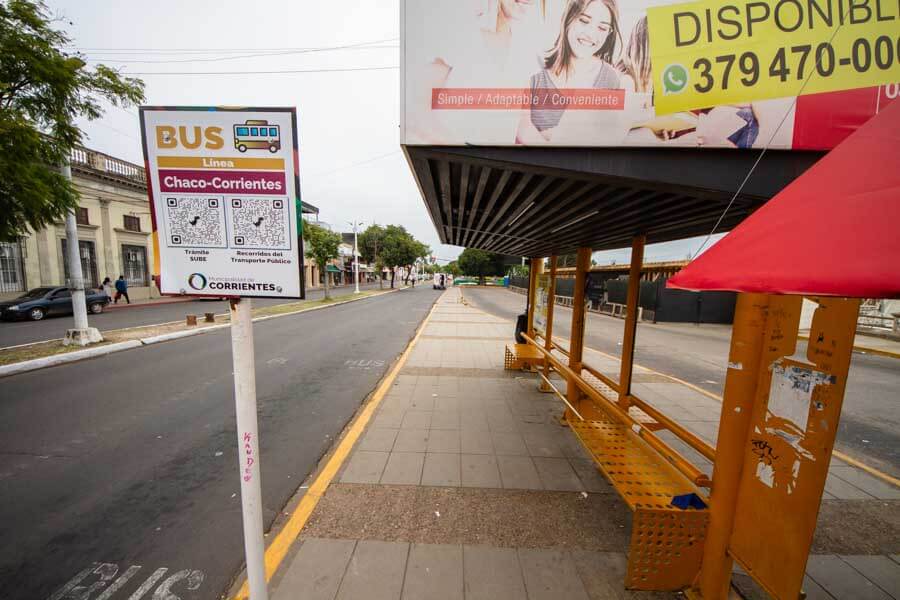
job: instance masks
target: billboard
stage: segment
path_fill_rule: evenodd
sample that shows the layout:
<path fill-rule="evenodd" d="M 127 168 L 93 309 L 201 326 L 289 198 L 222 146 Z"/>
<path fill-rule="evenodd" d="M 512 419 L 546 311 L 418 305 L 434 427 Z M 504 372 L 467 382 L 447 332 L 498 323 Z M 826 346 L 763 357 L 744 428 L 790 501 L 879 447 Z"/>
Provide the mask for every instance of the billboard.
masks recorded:
<path fill-rule="evenodd" d="M 725 147 L 828 150 L 898 96 L 900 85 L 900 4 L 886 0 L 746 0 L 740 4 L 719 0 L 455 0 L 404 0 L 401 10 L 402 143 L 414 145 Z"/>
<path fill-rule="evenodd" d="M 298 158 L 295 108 L 140 107 L 140 119 L 155 244 L 160 272 L 159 285 L 162 294 L 241 297 L 303 297 L 303 254 L 300 236 Z"/>

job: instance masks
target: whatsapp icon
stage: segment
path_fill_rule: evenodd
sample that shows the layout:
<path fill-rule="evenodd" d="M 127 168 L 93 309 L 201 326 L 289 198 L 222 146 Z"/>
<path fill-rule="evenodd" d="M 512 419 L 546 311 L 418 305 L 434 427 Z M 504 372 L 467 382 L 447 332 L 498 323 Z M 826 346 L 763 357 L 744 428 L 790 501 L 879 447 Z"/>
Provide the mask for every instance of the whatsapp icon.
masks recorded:
<path fill-rule="evenodd" d="M 670 64 L 665 69 L 663 73 L 663 80 L 664 94 L 673 94 L 682 92 L 688 84 L 688 74 L 687 70 L 683 65 L 677 64 Z"/>

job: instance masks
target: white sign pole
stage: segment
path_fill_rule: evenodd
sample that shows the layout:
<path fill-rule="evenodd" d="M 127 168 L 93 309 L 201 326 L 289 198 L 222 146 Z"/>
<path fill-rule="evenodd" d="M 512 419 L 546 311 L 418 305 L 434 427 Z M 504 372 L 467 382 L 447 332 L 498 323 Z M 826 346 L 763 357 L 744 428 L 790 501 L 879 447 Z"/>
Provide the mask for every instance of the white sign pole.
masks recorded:
<path fill-rule="evenodd" d="M 264 560 L 264 545 L 258 429 L 254 347 L 251 308 L 251 300 L 247 298 L 230 300 L 232 348 L 239 463 L 241 482 L 241 496 L 247 576 L 251 600 L 268 600 Z"/>

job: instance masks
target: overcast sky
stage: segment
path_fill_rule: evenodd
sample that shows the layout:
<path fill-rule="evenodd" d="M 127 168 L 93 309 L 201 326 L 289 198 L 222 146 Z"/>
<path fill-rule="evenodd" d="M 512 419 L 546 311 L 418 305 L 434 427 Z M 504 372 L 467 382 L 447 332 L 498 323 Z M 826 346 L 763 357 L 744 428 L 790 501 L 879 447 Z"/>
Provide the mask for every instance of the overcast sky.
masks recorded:
<path fill-rule="evenodd" d="M 47 4 L 73 39 L 73 46 L 92 59 L 137 74 L 145 81 L 148 105 L 220 105 L 297 106 L 299 118 L 301 197 L 320 209 L 320 219 L 348 231 L 347 221 L 403 224 L 441 259 L 455 259 L 462 248 L 441 245 L 399 146 L 399 0 L 345 0 L 341 2 L 287 1 L 248 2 L 233 0 L 143 0 L 50 0 Z M 87 146 L 136 163 L 143 163 L 137 109 L 110 108 L 101 120 L 84 124 Z M 702 242 L 701 238 L 649 246 L 644 260 L 677 260 L 694 253 Z M 296 71 L 322 69 L 374 68 L 379 70 L 230 75 L 205 73 L 227 71 Z M 599 253 L 595 258 L 600 264 L 628 261 L 630 250 Z M 301 52 L 297 49 L 354 46 L 330 51 Z M 165 72 L 187 72 L 191 75 L 158 75 Z"/>

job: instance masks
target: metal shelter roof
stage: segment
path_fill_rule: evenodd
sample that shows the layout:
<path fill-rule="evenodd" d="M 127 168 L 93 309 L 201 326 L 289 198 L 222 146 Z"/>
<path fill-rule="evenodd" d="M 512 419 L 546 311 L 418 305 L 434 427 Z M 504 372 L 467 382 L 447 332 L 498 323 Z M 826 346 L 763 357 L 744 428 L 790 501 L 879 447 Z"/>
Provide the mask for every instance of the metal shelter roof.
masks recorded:
<path fill-rule="evenodd" d="M 709 233 L 760 153 L 756 151 L 673 148 L 544 148 L 404 146 L 406 155 L 442 243 L 478 248 L 509 255 L 539 257 L 572 252 L 582 245 L 598 250 L 627 247 L 635 235 L 646 234 L 648 244 Z M 821 152 L 768 152 L 719 226 L 719 231 L 730 230 L 820 158 Z"/>

